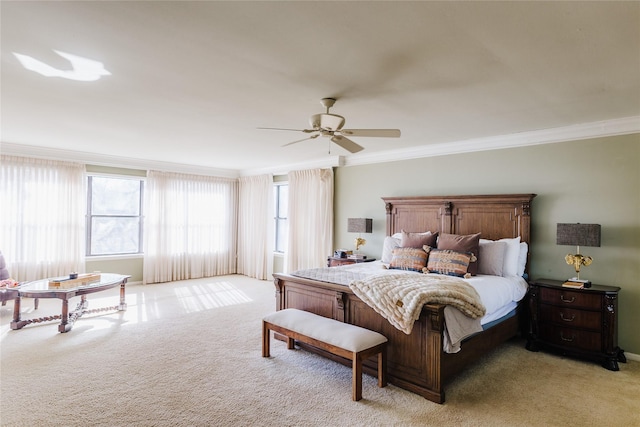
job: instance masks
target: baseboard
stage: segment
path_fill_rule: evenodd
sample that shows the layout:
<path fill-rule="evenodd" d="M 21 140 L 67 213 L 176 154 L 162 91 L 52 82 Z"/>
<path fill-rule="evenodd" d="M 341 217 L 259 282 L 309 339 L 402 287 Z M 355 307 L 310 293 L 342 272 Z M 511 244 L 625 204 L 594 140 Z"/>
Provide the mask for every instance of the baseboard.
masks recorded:
<path fill-rule="evenodd" d="M 627 359 L 635 361 L 639 361 L 640 363 L 640 356 L 639 354 L 629 353 L 625 352 L 624 354 Z"/>

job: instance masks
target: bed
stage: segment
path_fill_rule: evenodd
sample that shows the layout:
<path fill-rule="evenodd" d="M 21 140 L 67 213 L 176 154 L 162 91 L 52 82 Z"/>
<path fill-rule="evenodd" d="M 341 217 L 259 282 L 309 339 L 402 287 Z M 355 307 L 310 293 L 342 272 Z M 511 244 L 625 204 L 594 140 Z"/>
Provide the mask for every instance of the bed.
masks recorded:
<path fill-rule="evenodd" d="M 358 298 L 351 288 L 342 284 L 284 274 L 276 273 L 274 279 L 276 290 L 276 309 L 296 308 L 380 332 L 388 338 L 388 381 L 397 386 L 418 394 L 433 402 L 441 403 L 445 401 L 444 385 L 466 366 L 514 336 L 524 327 L 525 315 L 525 305 L 520 302 L 509 312 L 483 325 L 483 329 L 462 341 L 460 351 L 453 353 L 444 351 L 445 333 L 445 304 L 425 304 L 409 335 L 400 331 L 371 307 Z M 536 194 L 510 194 L 504 195 L 397 197 L 382 197 L 386 208 L 386 236 L 393 236 L 402 231 L 416 233 L 426 231 L 459 235 L 471 235 L 480 232 L 482 238 L 491 241 L 518 238 L 530 248 L 531 203 Z M 375 374 L 375 361 L 371 360 L 365 364 L 365 371 Z M 349 363 L 311 347 L 306 348 L 343 363 Z M 528 267 L 529 251 L 524 254 L 523 270 L 525 274 Z"/>

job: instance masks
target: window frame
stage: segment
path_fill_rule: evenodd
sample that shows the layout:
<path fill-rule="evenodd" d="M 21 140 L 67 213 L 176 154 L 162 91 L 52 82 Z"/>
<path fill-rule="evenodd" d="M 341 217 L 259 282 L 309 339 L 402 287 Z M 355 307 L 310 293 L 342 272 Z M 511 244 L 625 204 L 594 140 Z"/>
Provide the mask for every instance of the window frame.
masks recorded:
<path fill-rule="evenodd" d="M 87 173 L 87 192 L 86 221 L 85 252 L 85 256 L 92 259 L 118 257 L 118 258 L 137 257 L 143 255 L 144 217 L 144 189 L 146 181 L 145 177 L 130 175 L 126 175 L 103 173 Z M 92 212 L 92 181 L 94 177 L 114 179 L 125 179 L 138 181 L 140 188 L 138 215 L 94 215 Z M 93 222 L 93 218 L 111 218 L 109 217 L 120 218 L 138 218 L 138 252 L 127 252 L 104 254 L 91 254 L 93 230 L 92 226 Z"/>
<path fill-rule="evenodd" d="M 287 242 L 279 242 L 279 233 L 281 221 L 283 221 L 287 230 L 285 236 L 288 235 L 288 208 L 285 217 L 280 217 L 281 211 L 280 213 L 281 192 L 280 188 L 286 186 L 288 191 L 288 182 L 275 182 L 274 185 L 274 237 L 274 247 L 273 249 L 276 254 L 284 254 L 286 250 L 286 246 Z M 280 247 L 283 250 L 279 250 L 279 245 Z"/>

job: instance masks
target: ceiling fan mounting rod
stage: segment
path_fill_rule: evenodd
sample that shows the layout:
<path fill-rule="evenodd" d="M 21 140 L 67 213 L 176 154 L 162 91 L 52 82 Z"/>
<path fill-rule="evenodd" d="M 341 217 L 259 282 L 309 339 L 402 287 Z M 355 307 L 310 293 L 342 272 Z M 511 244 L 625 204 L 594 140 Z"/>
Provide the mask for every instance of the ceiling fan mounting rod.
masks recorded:
<path fill-rule="evenodd" d="M 335 104 L 336 100 L 335 98 L 323 98 L 322 100 L 321 98 L 321 103 L 326 109 L 327 114 L 329 114 L 329 108 L 330 108 Z"/>

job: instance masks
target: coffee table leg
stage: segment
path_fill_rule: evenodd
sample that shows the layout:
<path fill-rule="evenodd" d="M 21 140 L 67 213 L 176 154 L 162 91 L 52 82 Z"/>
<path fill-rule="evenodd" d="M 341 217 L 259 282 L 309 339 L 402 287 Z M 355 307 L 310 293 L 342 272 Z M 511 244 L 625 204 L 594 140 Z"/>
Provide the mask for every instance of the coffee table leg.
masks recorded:
<path fill-rule="evenodd" d="M 27 323 L 25 322 L 20 320 L 20 305 L 21 299 L 22 298 L 18 297 L 14 300 L 13 316 L 12 323 L 11 321 L 10 327 L 12 330 L 16 330 L 22 328 Z"/>
<path fill-rule="evenodd" d="M 126 280 L 127 279 L 123 280 L 120 286 L 120 303 L 118 307 L 118 311 L 123 311 L 127 309 L 127 305 L 125 299 L 125 290 Z"/>
<path fill-rule="evenodd" d="M 72 325 L 68 324 L 68 300 L 64 299 L 62 301 L 62 307 L 61 322 L 58 329 L 60 333 L 69 332 L 67 331 L 71 330 Z"/>

